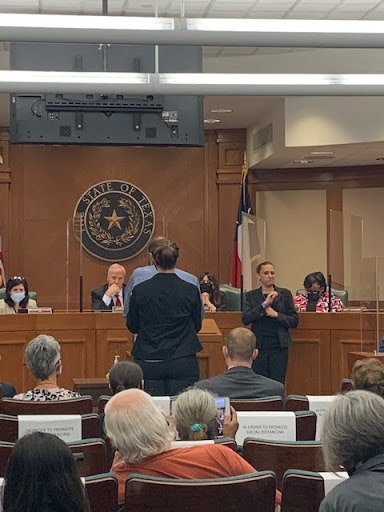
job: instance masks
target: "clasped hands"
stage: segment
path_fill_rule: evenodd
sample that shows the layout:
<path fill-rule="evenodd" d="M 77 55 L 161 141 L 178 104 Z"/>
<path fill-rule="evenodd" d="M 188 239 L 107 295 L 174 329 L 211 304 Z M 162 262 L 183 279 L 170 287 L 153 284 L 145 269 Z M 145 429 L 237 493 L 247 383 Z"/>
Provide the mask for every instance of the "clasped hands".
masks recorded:
<path fill-rule="evenodd" d="M 275 318 L 279 315 L 278 314 L 272 307 L 273 300 L 275 299 L 278 294 L 278 292 L 274 290 L 268 294 L 264 302 L 265 308 L 265 312 L 267 316 Z"/>

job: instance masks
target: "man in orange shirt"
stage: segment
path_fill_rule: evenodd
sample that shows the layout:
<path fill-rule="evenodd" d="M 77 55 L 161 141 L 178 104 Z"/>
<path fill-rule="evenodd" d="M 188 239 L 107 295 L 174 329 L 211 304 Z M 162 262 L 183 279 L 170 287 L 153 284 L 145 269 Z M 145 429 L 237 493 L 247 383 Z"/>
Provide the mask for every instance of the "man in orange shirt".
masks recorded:
<path fill-rule="evenodd" d="M 109 401 L 105 409 L 105 427 L 107 435 L 117 449 L 111 471 L 116 474 L 119 486 L 119 504 L 124 503 L 125 493 L 125 483 L 129 474 L 134 473 L 162 477 L 196 479 L 235 476 L 257 472 L 254 468 L 230 448 L 216 444 L 212 444 L 189 448 L 171 448 L 172 439 L 166 418 L 162 412 L 154 403 L 150 395 L 139 389 L 129 389 L 114 395 Z M 277 500 L 281 498 L 280 492 Z"/>

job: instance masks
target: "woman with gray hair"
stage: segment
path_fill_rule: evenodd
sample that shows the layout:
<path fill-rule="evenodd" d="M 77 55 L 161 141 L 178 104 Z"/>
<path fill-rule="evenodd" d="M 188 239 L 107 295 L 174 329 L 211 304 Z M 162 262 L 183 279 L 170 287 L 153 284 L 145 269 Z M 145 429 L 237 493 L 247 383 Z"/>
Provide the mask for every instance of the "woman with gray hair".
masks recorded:
<path fill-rule="evenodd" d="M 62 373 L 62 365 L 60 353 L 60 344 L 51 336 L 43 334 L 31 340 L 28 344 L 26 348 L 25 354 L 27 366 L 29 370 L 37 380 L 35 388 L 26 392 L 14 396 L 15 399 L 38 401 L 52 401 L 80 397 L 79 393 L 58 387 L 57 378 Z"/>
<path fill-rule="evenodd" d="M 324 415 L 322 438 L 324 455 L 326 464 L 330 470 L 337 471 L 343 467 L 351 477 L 336 486 L 325 498 L 320 507 L 320 512 L 383 512 L 384 497 L 384 400 L 376 394 L 361 390 L 356 390 L 336 397 Z"/>
<path fill-rule="evenodd" d="M 178 396 L 172 407 L 172 414 L 175 422 L 175 426 L 181 440 L 186 441 L 212 440 L 218 436 L 220 426 L 217 409 L 214 396 L 208 391 L 196 388 L 190 388 Z M 236 411 L 231 407 L 231 415 L 224 417 L 223 435 L 234 439 L 239 426 Z"/>

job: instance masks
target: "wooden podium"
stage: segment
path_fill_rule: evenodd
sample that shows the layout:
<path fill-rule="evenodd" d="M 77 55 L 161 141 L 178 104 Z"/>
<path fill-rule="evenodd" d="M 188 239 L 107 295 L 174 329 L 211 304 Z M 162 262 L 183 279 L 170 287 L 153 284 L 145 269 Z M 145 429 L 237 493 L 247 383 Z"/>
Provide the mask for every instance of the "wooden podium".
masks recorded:
<path fill-rule="evenodd" d="M 122 315 L 117 313 L 63 313 L 48 314 L 0 315 L 0 380 L 14 384 L 18 392 L 26 391 L 35 385 L 35 380 L 30 374 L 25 364 L 24 355 L 26 345 L 33 338 L 39 334 L 48 334 L 54 336 L 60 343 L 64 370 L 59 381 L 60 385 L 72 390 L 73 379 L 96 378 L 104 378 L 113 363 L 115 355 L 119 355 L 121 359 L 125 359 L 132 348 L 133 337 L 126 327 Z M 226 369 L 222 353 L 223 337 L 214 319 L 205 319 L 199 337 L 204 349 L 198 355 L 202 379 L 222 373 Z"/>
<path fill-rule="evenodd" d="M 383 363 L 384 365 L 384 353 L 376 352 L 372 352 L 374 351 L 368 352 L 363 351 L 361 352 L 349 352 L 348 357 L 348 367 L 349 375 L 351 374 L 354 363 L 358 360 L 364 359 L 371 358 L 379 359 L 381 363 Z"/>

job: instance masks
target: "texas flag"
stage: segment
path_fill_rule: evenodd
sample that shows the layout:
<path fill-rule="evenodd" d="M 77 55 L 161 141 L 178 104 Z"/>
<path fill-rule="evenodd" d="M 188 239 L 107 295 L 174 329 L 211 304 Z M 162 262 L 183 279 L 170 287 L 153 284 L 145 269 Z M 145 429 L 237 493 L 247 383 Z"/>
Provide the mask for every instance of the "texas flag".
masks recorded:
<path fill-rule="evenodd" d="M 5 277 L 4 263 L 2 251 L 1 242 L 1 235 L 0 237 L 0 287 L 4 287 L 5 285 L 6 278 Z"/>
<path fill-rule="evenodd" d="M 242 241 L 243 237 L 243 218 L 244 214 L 252 214 L 252 207 L 248 187 L 248 169 L 245 154 L 244 156 L 244 161 L 242 169 L 242 176 L 240 190 L 240 196 L 238 206 L 235 235 L 233 245 L 231 266 L 230 279 L 230 284 L 235 287 L 241 288 L 242 286 L 241 279 L 242 273 L 242 265 L 243 257 L 242 253 L 243 245 Z"/>

